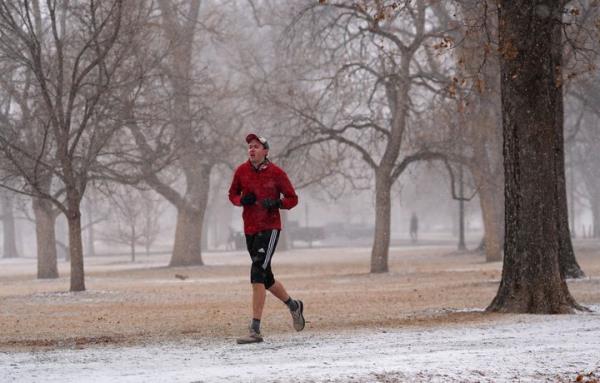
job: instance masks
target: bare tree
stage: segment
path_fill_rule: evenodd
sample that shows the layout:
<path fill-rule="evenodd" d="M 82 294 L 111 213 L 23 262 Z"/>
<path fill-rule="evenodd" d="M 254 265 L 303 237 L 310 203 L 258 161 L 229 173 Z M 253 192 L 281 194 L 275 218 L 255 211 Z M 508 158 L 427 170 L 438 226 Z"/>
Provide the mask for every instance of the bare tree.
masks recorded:
<path fill-rule="evenodd" d="M 444 32 L 428 15 L 428 3 L 424 1 L 399 3 L 394 1 L 336 2 L 311 3 L 301 11 L 289 31 L 292 41 L 289 46 L 298 52 L 293 59 L 299 61 L 297 77 L 301 79 L 294 88 L 290 86 L 288 102 L 280 95 L 280 106 L 291 111 L 292 115 L 304 122 L 305 129 L 297 134 L 303 145 L 314 145 L 329 140 L 357 153 L 374 179 L 375 193 L 375 231 L 371 259 L 371 273 L 388 272 L 388 257 L 390 238 L 391 187 L 407 167 L 414 161 L 443 158 L 425 144 L 441 138 L 423 128 L 419 131 L 410 127 L 425 121 L 420 114 L 429 107 L 427 92 L 439 93 L 434 72 L 426 63 L 424 48 L 427 42 L 444 39 Z"/>
<path fill-rule="evenodd" d="M 200 0 L 194 0 L 187 3 L 179 2 L 159 1 L 161 27 L 166 45 L 166 62 L 161 68 L 161 88 L 164 115 L 161 126 L 154 126 L 151 130 L 165 130 L 170 138 L 168 146 L 157 144 L 156 138 L 145 134 L 140 117 L 138 100 L 133 100 L 129 107 L 129 127 L 143 157 L 150 160 L 160 157 L 164 148 L 177 160 L 158 174 L 147 167 L 148 160 L 141 164 L 144 182 L 177 208 L 177 219 L 172 256 L 170 266 L 202 265 L 201 248 L 203 232 L 203 225 L 210 188 L 210 175 L 216 164 L 229 162 L 228 156 L 235 141 L 235 134 L 243 124 L 245 107 L 236 94 L 235 86 L 223 71 L 226 63 L 209 59 L 219 48 L 209 40 L 214 35 L 228 39 L 222 32 L 226 15 L 218 4 L 208 4 L 201 13 Z"/>
<path fill-rule="evenodd" d="M 502 159 L 502 138 L 499 85 L 500 71 L 498 59 L 494 53 L 497 33 L 495 6 L 486 0 L 463 0 L 455 2 L 438 3 L 432 8 L 449 31 L 449 38 L 435 46 L 437 51 L 452 51 L 455 62 L 454 79 L 448 79 L 450 97 L 456 100 L 455 114 L 459 120 L 461 147 L 454 153 L 449 153 L 453 157 L 461 157 L 474 179 L 478 192 L 484 227 L 483 248 L 488 262 L 500 261 L 502 257 L 504 226 Z M 450 28 L 451 24 L 457 27 Z"/>
<path fill-rule="evenodd" d="M 149 178 L 147 182 L 177 206 L 178 213 L 173 252 L 170 265 L 175 266 L 202 264 L 201 252 L 202 222 L 208 196 L 209 186 L 207 180 L 210 173 L 211 165 L 203 161 L 203 152 L 198 159 L 199 148 L 194 138 L 191 98 L 194 44 L 194 39 L 198 24 L 198 17 L 200 9 L 200 0 L 192 0 L 186 11 L 180 10 L 175 3 L 167 1 L 159 1 L 163 28 L 169 42 L 172 46 L 169 63 L 170 69 L 168 79 L 173 92 L 172 115 L 176 138 L 175 144 L 180 152 L 179 157 L 186 180 L 186 191 L 184 196 L 180 196 L 175 190 L 161 183 L 155 178 Z"/>
<path fill-rule="evenodd" d="M 0 1 L 0 27 L 3 33 L 0 39 L 0 50 L 18 66 L 29 69 L 33 75 L 32 83 L 39 98 L 36 120 L 42 140 L 34 151 L 15 145 L 11 137 L 2 137 L 4 152 L 11 162 L 22 183 L 21 187 L 13 187 L 14 191 L 27 193 L 35 197 L 50 200 L 67 218 L 69 229 L 69 245 L 71 265 L 71 291 L 85 291 L 80 203 L 88 183 L 102 167 L 100 159 L 107 154 L 102 151 L 122 125 L 114 120 L 110 95 L 119 82 L 126 82 L 127 76 L 120 72 L 126 65 L 129 50 L 138 35 L 137 17 L 144 12 L 132 4 L 125 5 L 122 0 L 82 4 L 65 1 L 47 1 L 42 11 L 36 12 L 37 2 L 24 0 L 17 2 Z M 57 194 L 44 187 L 44 182 L 56 183 Z M 40 35 L 36 17 L 50 33 Z M 47 181 L 48 174 L 52 174 L 57 180 Z"/>
<path fill-rule="evenodd" d="M 14 60 L 6 60 L 2 64 L 4 70 L 0 79 L 5 96 L 18 107 L 18 113 L 12 110 L 15 108 L 8 104 L 3 115 L 2 152 L 11 154 L 16 147 L 28 153 L 38 154 L 37 160 L 47 163 L 52 163 L 49 151 L 38 153 L 38 148 L 46 146 L 52 146 L 45 131 L 45 123 L 41 120 L 45 117 L 40 112 L 40 105 L 41 101 L 37 95 L 33 73 L 30 67 L 20 65 Z M 35 218 L 37 253 L 37 278 L 58 278 L 55 230 L 55 221 L 60 212 L 50 201 L 38 195 L 32 195 L 32 205 Z M 59 198 L 63 190 L 51 190 L 53 176 L 52 168 L 38 167 L 37 172 L 38 188 L 42 190 L 47 194 L 55 193 L 54 197 Z M 43 40 L 48 32 L 43 29 L 41 12 L 38 1 L 31 1 L 34 28 L 39 39 Z M 13 176 L 17 176 L 24 168 L 14 168 L 9 161 L 5 169 L 12 169 L 16 171 L 7 173 L 5 179 L 10 185 L 15 186 L 10 180 Z"/>

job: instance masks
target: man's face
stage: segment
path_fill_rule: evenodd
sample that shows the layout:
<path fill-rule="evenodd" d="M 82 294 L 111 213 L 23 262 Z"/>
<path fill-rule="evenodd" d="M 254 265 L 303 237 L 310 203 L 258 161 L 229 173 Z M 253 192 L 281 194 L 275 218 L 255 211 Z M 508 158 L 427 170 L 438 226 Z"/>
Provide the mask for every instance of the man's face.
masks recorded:
<path fill-rule="evenodd" d="M 257 140 L 251 140 L 248 144 L 248 153 L 250 161 L 255 164 L 259 164 L 264 160 L 268 153 L 268 149 L 265 149 L 262 144 Z"/>

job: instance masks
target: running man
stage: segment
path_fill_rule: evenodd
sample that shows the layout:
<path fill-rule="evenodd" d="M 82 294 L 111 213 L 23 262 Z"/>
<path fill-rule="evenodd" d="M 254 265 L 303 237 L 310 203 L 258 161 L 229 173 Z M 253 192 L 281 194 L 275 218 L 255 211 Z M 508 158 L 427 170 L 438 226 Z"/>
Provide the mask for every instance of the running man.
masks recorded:
<path fill-rule="evenodd" d="M 253 313 L 248 335 L 237 339 L 237 344 L 255 343 L 262 342 L 263 338 L 260 329 L 260 324 L 266 297 L 267 290 L 287 305 L 290 311 L 293 321 L 293 326 L 296 331 L 302 331 L 305 325 L 305 320 L 303 316 L 303 302 L 291 298 L 280 281 L 275 281 L 271 268 L 271 262 L 278 240 L 281 229 L 281 223 L 279 209 L 290 209 L 297 205 L 298 198 L 292 185 L 286 173 L 267 158 L 269 147 L 267 140 L 254 134 L 249 134 L 246 138 L 249 160 L 238 167 L 235 171 L 229 193 L 229 199 L 234 205 L 243 207 L 243 220 L 247 246 L 252 262 L 250 277 L 252 288 L 252 309 Z"/>

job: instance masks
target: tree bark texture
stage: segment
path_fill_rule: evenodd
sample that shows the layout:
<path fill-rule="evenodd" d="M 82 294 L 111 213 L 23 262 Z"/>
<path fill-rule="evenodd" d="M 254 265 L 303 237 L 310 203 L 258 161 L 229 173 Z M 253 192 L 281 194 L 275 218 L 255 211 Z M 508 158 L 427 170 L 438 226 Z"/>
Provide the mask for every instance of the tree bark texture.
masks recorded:
<path fill-rule="evenodd" d="M 169 266 L 180 266 L 203 265 L 201 254 L 202 224 L 203 216 L 203 212 L 193 209 L 183 207 L 178 209 L 176 229 L 173 252 Z"/>
<path fill-rule="evenodd" d="M 186 196 L 177 207 L 177 223 L 172 257 L 170 262 L 170 266 L 180 266 L 203 265 L 202 252 L 203 222 L 209 195 L 209 185 L 208 180 L 211 167 L 205 166 L 186 164 L 189 166 L 184 166 L 186 175 L 187 185 Z"/>
<path fill-rule="evenodd" d="M 68 229 L 68 239 L 69 247 L 68 252 L 70 260 L 70 291 L 74 292 L 81 291 L 85 291 L 85 278 L 83 252 L 82 225 L 81 224 L 81 201 L 83 192 L 78 189 L 75 174 L 70 162 L 64 159 L 68 156 L 63 156 L 63 169 L 65 169 L 65 178 L 66 210 L 64 213 L 66 217 Z"/>
<path fill-rule="evenodd" d="M 57 215 L 57 210 L 53 208 L 52 203 L 46 199 L 33 198 L 33 209 L 35 218 L 37 253 L 37 278 L 42 279 L 51 279 L 59 277 L 57 265 L 57 250 L 55 226 Z"/>
<path fill-rule="evenodd" d="M 376 175 L 375 198 L 375 225 L 374 240 L 372 248 L 370 273 L 381 273 L 388 272 L 389 268 L 388 263 L 390 239 L 391 219 L 391 181 L 389 175 L 379 169 Z"/>
<path fill-rule="evenodd" d="M 77 207 L 73 207 L 69 210 L 67 220 L 68 223 L 69 237 L 70 271 L 71 269 L 70 282 L 70 291 L 74 292 L 81 291 L 85 291 L 84 271 L 83 248 L 82 242 L 81 215 L 79 209 L 79 203 L 77 203 Z"/>
<path fill-rule="evenodd" d="M 499 34 L 501 61 L 502 111 L 503 120 L 505 183 L 505 217 L 506 225 L 505 252 L 502 279 L 496 296 L 488 308 L 488 311 L 530 313 L 568 313 L 578 306 L 569 291 L 566 282 L 561 276 L 559 261 L 561 241 L 559 194 L 560 173 L 559 166 L 564 164 L 557 160 L 562 119 L 557 117 L 557 108 L 562 110 L 561 69 L 561 1 L 547 0 L 534 3 L 522 0 L 501 0 L 499 4 Z"/>

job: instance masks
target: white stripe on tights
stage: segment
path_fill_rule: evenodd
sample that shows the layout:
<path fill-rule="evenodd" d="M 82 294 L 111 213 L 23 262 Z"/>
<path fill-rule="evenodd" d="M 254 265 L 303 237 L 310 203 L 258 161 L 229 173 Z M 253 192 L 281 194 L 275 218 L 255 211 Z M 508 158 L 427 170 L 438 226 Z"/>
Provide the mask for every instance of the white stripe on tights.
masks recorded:
<path fill-rule="evenodd" d="M 262 266 L 262 268 L 266 270 L 268 264 L 272 255 L 274 245 L 277 235 L 277 231 L 273 230 L 271 235 L 270 240 L 268 247 L 267 252 L 265 259 L 265 261 Z"/>

